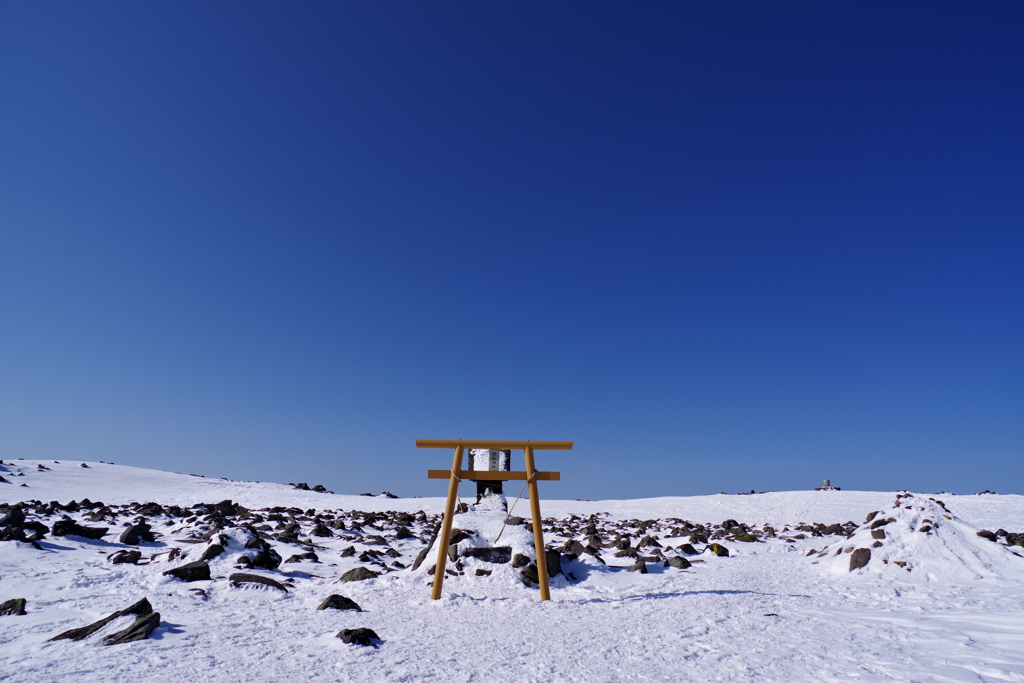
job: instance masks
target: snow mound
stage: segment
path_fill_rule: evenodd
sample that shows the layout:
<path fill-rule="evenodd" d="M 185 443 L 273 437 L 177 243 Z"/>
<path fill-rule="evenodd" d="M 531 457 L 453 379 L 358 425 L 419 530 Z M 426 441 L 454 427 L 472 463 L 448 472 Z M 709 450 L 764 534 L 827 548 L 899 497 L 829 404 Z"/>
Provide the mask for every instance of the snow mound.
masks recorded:
<path fill-rule="evenodd" d="M 820 551 L 808 553 L 814 563 L 823 565 L 827 572 L 834 575 L 872 575 L 934 581 L 959 582 L 995 578 L 1024 579 L 1024 548 L 1001 544 L 978 534 L 980 530 L 954 515 L 941 500 L 905 493 L 897 495 L 891 508 L 869 513 L 864 523 L 849 537 Z"/>

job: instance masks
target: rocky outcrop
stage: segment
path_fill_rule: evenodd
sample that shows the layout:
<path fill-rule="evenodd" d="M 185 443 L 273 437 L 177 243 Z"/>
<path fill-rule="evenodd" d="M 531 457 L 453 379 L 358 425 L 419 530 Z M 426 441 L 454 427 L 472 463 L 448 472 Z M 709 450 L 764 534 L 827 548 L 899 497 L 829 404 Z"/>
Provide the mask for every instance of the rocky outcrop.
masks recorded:
<path fill-rule="evenodd" d="M 362 611 L 361 607 L 354 601 L 346 597 L 336 594 L 331 594 L 315 609 L 320 610 L 330 609 Z"/>
<path fill-rule="evenodd" d="M 234 587 L 241 587 L 246 585 L 255 586 L 264 586 L 277 589 L 288 593 L 287 587 L 273 579 L 255 574 L 239 573 L 234 573 L 229 576 L 229 583 Z"/>
<path fill-rule="evenodd" d="M 211 579 L 211 575 L 209 566 L 206 561 L 199 560 L 162 572 L 167 576 L 172 576 L 186 582 L 202 581 Z"/>
<path fill-rule="evenodd" d="M 380 574 L 363 567 L 357 567 L 346 572 L 339 578 L 338 582 L 345 582 L 358 581 L 376 578 Z"/>
<path fill-rule="evenodd" d="M 155 627 L 159 625 L 160 615 L 154 612 L 148 600 L 145 597 L 132 605 L 87 626 L 68 630 L 50 639 L 54 641 L 65 639 L 80 641 L 92 635 L 114 620 L 127 615 L 136 615 L 140 617 L 127 629 L 110 635 L 104 638 L 104 645 L 110 645 L 135 641 L 147 638 Z"/>
<path fill-rule="evenodd" d="M 21 615 L 25 615 L 26 613 L 27 600 L 23 598 L 17 598 L 8 600 L 0 604 L 0 616 Z"/>
<path fill-rule="evenodd" d="M 109 530 L 108 528 L 86 527 L 78 524 L 72 520 L 68 519 L 63 519 L 56 522 L 51 529 L 54 536 L 61 536 L 74 535 L 93 540 L 100 540 Z"/>

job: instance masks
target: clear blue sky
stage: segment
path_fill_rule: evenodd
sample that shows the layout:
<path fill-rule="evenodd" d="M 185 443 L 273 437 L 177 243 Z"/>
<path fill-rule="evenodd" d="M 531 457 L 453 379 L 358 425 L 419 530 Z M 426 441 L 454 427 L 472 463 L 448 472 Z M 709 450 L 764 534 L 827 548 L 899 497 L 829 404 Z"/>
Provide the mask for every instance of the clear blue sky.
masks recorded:
<path fill-rule="evenodd" d="M 425 479 L 425 469 L 451 463 L 445 451 L 416 451 L 414 438 L 575 439 L 575 451 L 539 455 L 539 466 L 564 472 L 541 495 L 588 499 L 811 488 L 827 477 L 844 488 L 1024 492 L 1024 5 L 1018 2 L 815 3 L 354 2 L 350 3 L 4 3 L 0 8 L 0 458 L 90 459 L 242 479 L 322 483 L 335 491 L 441 495 L 445 484 Z"/>

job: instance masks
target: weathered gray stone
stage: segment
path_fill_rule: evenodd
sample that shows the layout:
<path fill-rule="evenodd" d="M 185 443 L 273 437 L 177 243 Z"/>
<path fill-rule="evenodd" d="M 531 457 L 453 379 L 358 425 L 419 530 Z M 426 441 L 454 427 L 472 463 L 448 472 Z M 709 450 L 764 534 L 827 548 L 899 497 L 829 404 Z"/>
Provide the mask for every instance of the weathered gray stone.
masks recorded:
<path fill-rule="evenodd" d="M 226 552 L 223 546 L 215 543 L 208 546 L 200 558 L 201 561 L 208 561 Z"/>
<path fill-rule="evenodd" d="M 108 559 L 111 563 L 116 564 L 128 563 L 129 564 L 137 564 L 141 558 L 141 552 L 136 550 L 119 550 L 111 555 Z"/>
<path fill-rule="evenodd" d="M 56 536 L 76 535 L 93 540 L 99 540 L 110 530 L 107 528 L 102 528 L 86 527 L 79 525 L 71 520 L 59 520 L 53 525 L 52 534 Z"/>
<path fill-rule="evenodd" d="M 351 599 L 337 594 L 332 594 L 321 603 L 316 610 L 332 609 L 343 610 L 349 610 L 362 611 L 361 607 Z"/>
<path fill-rule="evenodd" d="M 27 600 L 23 598 L 17 598 L 8 600 L 0 604 L 0 616 L 21 615 L 25 615 L 26 613 Z"/>
<path fill-rule="evenodd" d="M 376 578 L 380 574 L 363 567 L 357 567 L 344 573 L 337 582 L 343 582 L 358 581 Z"/>
<path fill-rule="evenodd" d="M 269 570 L 274 570 L 278 568 L 282 562 L 281 556 L 273 549 L 268 546 L 264 549 L 259 551 L 252 559 L 253 566 Z"/>
<path fill-rule="evenodd" d="M 551 549 L 545 550 L 545 556 L 548 576 L 553 577 L 562 573 L 561 560 L 560 554 L 557 550 Z"/>
<path fill-rule="evenodd" d="M 265 586 L 288 592 L 285 586 L 273 579 L 255 574 L 241 573 L 234 573 L 229 576 L 229 583 L 234 587 L 240 587 L 247 585 Z"/>
<path fill-rule="evenodd" d="M 293 555 L 287 559 L 284 563 L 294 563 L 304 561 L 319 562 L 319 556 L 314 552 L 310 551 L 305 553 L 297 554 Z"/>
<path fill-rule="evenodd" d="M 104 645 L 108 645 L 122 644 L 147 639 L 153 630 L 159 626 L 161 617 L 159 613 L 154 612 L 149 614 L 141 616 L 128 628 L 105 637 L 103 640 Z"/>
<path fill-rule="evenodd" d="M 204 561 L 198 560 L 164 571 L 163 574 L 167 576 L 171 576 L 187 582 L 210 580 L 211 576 L 209 565 Z"/>
<path fill-rule="evenodd" d="M 116 612 L 102 619 L 87 626 L 69 630 L 62 633 L 50 639 L 50 641 L 54 641 L 64 639 L 79 641 L 84 639 L 95 633 L 107 624 L 123 616 L 131 614 L 141 616 L 149 615 L 153 613 L 152 607 L 147 599 L 143 598 L 127 608 Z"/>
<path fill-rule="evenodd" d="M 638 572 L 642 574 L 647 574 L 648 570 L 645 561 L 642 559 L 637 559 L 635 563 L 626 569 L 626 571 L 631 572 Z"/>
<path fill-rule="evenodd" d="M 863 567 L 867 565 L 871 558 L 871 550 L 867 548 L 857 548 L 850 554 L 850 571 L 852 571 Z"/>
<path fill-rule="evenodd" d="M 149 524 L 144 522 L 140 522 L 125 529 L 119 537 L 119 542 L 128 545 L 138 545 L 141 541 L 152 542 L 155 540 Z"/>
<path fill-rule="evenodd" d="M 335 635 L 347 644 L 355 644 L 363 646 L 370 646 L 377 647 L 376 641 L 381 641 L 379 637 L 373 630 L 366 628 L 359 628 L 355 629 L 345 629 Z"/>

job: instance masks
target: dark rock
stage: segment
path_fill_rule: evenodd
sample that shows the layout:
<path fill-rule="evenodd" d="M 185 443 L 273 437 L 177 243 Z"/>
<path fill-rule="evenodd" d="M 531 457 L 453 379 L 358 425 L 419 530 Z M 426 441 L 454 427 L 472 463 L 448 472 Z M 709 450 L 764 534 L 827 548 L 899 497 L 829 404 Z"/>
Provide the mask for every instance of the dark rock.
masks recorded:
<path fill-rule="evenodd" d="M 352 600 L 346 597 L 336 594 L 332 594 L 321 603 L 316 610 L 332 609 L 362 611 L 360 606 Z"/>
<path fill-rule="evenodd" d="M 160 623 L 160 614 L 155 612 L 141 616 L 128 628 L 105 637 L 103 640 L 104 645 L 109 645 L 122 644 L 147 639 L 151 633 Z"/>
<path fill-rule="evenodd" d="M 229 576 L 229 583 L 234 587 L 240 587 L 244 585 L 255 585 L 271 587 L 286 592 L 288 592 L 286 587 L 273 579 L 254 574 L 240 573 L 234 573 Z"/>
<path fill-rule="evenodd" d="M 637 548 L 652 547 L 657 547 L 659 548 L 663 546 L 653 536 L 647 535 L 642 538 L 637 544 Z"/>
<path fill-rule="evenodd" d="M 163 575 L 174 577 L 187 582 L 211 580 L 211 575 L 209 565 L 204 561 L 198 560 L 163 572 Z"/>
<path fill-rule="evenodd" d="M 665 568 L 672 567 L 683 569 L 688 568 L 692 566 L 689 561 L 682 557 L 674 556 L 666 560 L 664 564 Z"/>
<path fill-rule="evenodd" d="M 400 526 L 396 534 L 396 540 L 402 540 L 410 538 L 415 538 L 414 534 L 410 531 L 408 527 Z"/>
<path fill-rule="evenodd" d="M 19 527 L 23 526 L 26 520 L 25 514 L 19 505 L 12 508 L 0 519 L 0 526 L 15 526 Z"/>
<path fill-rule="evenodd" d="M 129 564 L 137 564 L 141 558 L 141 552 L 136 550 L 119 550 L 110 556 L 108 559 L 111 563 L 116 564 L 128 563 Z"/>
<path fill-rule="evenodd" d="M 256 554 L 252 559 L 253 566 L 269 570 L 274 570 L 278 568 L 282 562 L 281 556 L 274 549 L 267 547 Z"/>
<path fill-rule="evenodd" d="M 924 525 L 917 530 L 920 532 L 929 532 L 932 530 L 932 526 L 926 524 Z"/>
<path fill-rule="evenodd" d="M 453 528 L 449 540 L 449 544 L 457 544 L 463 540 L 471 538 L 474 534 L 474 532 L 457 528 Z"/>
<path fill-rule="evenodd" d="M 345 629 L 339 632 L 336 636 L 342 640 L 345 644 L 352 644 L 377 647 L 377 643 L 381 640 L 377 634 L 372 630 L 367 628 L 357 628 L 355 629 Z"/>
<path fill-rule="evenodd" d="M 164 515 L 165 511 L 163 507 L 157 503 L 153 502 L 147 502 L 137 511 L 139 515 L 148 516 Z"/>
<path fill-rule="evenodd" d="M 215 543 L 208 546 L 200 558 L 201 561 L 207 561 L 216 557 L 225 552 L 224 546 Z"/>
<path fill-rule="evenodd" d="M 626 571 L 631 572 L 638 572 L 642 574 L 647 574 L 648 570 L 646 564 L 643 559 L 637 559 L 635 563 L 626 569 Z"/>
<path fill-rule="evenodd" d="M 512 561 L 511 566 L 514 568 L 524 567 L 530 563 L 530 558 L 523 554 L 517 553 L 514 557 Z"/>
<path fill-rule="evenodd" d="M 879 511 L 874 511 L 869 513 L 868 513 L 867 517 L 866 515 L 865 523 L 868 523 L 872 521 L 879 513 Z"/>
<path fill-rule="evenodd" d="M 561 560 L 560 554 L 557 550 L 551 549 L 547 549 L 545 554 L 548 576 L 553 577 L 562 573 Z"/>
<path fill-rule="evenodd" d="M 236 565 L 237 565 L 243 568 L 253 568 L 253 564 L 251 559 L 246 555 L 240 555 L 236 560 Z"/>
<path fill-rule="evenodd" d="M 727 519 L 721 524 L 721 528 L 727 530 L 740 527 L 741 526 L 736 520 L 732 519 Z"/>
<path fill-rule="evenodd" d="M 333 537 L 334 535 L 330 528 L 328 528 L 324 523 L 317 523 L 313 529 L 310 533 L 311 536 L 322 537 Z"/>
<path fill-rule="evenodd" d="M 428 555 L 430 550 L 429 546 L 422 549 L 417 555 L 414 561 L 412 566 L 412 570 L 415 570 L 419 568 Z"/>
<path fill-rule="evenodd" d="M 479 568 L 475 570 L 475 575 L 478 576 L 490 576 L 492 573 L 492 571 Z"/>
<path fill-rule="evenodd" d="M 293 555 L 286 560 L 285 563 L 293 563 L 305 561 L 319 562 L 319 556 L 314 552 L 309 552 Z"/>
<path fill-rule="evenodd" d="M 690 543 L 680 545 L 677 549 L 685 554 L 690 555 L 695 555 L 700 554 Z"/>
<path fill-rule="evenodd" d="M 880 528 L 871 530 L 871 534 L 872 538 L 877 539 L 886 539 L 886 533 L 884 529 Z"/>
<path fill-rule="evenodd" d="M 739 529 L 734 535 L 735 540 L 741 542 L 752 543 L 756 541 L 755 538 L 745 531 Z"/>
<path fill-rule="evenodd" d="M 123 616 L 129 615 L 146 616 L 154 613 L 152 607 L 147 599 L 143 598 L 127 608 L 116 612 L 90 625 L 66 631 L 50 639 L 50 641 L 55 641 L 63 639 L 68 639 L 76 641 L 82 640 L 97 632 L 107 624 Z"/>
<path fill-rule="evenodd" d="M 842 534 L 843 530 L 842 525 L 838 523 L 834 523 L 820 530 L 821 535 L 829 535 Z"/>
<path fill-rule="evenodd" d="M 729 553 L 728 549 L 720 544 L 716 543 L 712 543 L 707 546 L 707 550 L 711 550 L 716 556 L 723 557 L 728 557 Z"/>
<path fill-rule="evenodd" d="M 864 567 L 869 563 L 871 556 L 871 550 L 867 548 L 858 548 L 851 553 L 850 558 L 850 571 Z"/>
<path fill-rule="evenodd" d="M 563 547 L 563 552 L 566 552 L 566 560 L 573 560 L 579 557 L 583 554 L 587 552 L 587 548 L 583 544 L 576 540 L 569 540 Z"/>
<path fill-rule="evenodd" d="M 536 563 L 530 562 L 526 567 L 521 570 L 520 575 L 521 578 L 527 586 L 539 583 L 539 573 Z"/>
<path fill-rule="evenodd" d="M 0 616 L 21 615 L 25 615 L 26 613 L 27 600 L 22 598 L 8 600 L 0 604 Z"/>
<path fill-rule="evenodd" d="M 81 526 L 71 520 L 62 520 L 57 521 L 53 526 L 52 531 L 53 536 L 58 536 L 75 535 L 93 540 L 99 540 L 110 530 L 107 528 L 98 528 Z"/>
<path fill-rule="evenodd" d="M 871 524 L 870 528 L 873 530 L 884 526 L 895 521 L 892 517 L 887 519 L 877 519 Z"/>
<path fill-rule="evenodd" d="M 998 540 L 996 536 L 993 532 L 986 530 L 980 530 L 977 532 L 977 536 L 985 538 L 993 542 L 997 542 Z"/>
<path fill-rule="evenodd" d="M 370 579 L 378 577 L 379 573 L 370 570 L 364 567 L 357 567 L 344 573 L 338 581 L 343 582 L 358 581 Z"/>
<path fill-rule="evenodd" d="M 465 549 L 462 554 L 465 557 L 471 557 L 479 559 L 486 562 L 495 563 L 507 563 L 511 561 L 512 557 L 511 547 L 505 546 L 503 547 L 474 547 Z"/>

